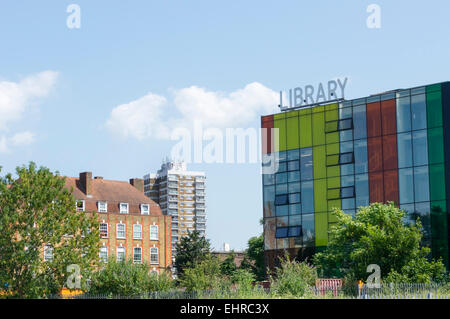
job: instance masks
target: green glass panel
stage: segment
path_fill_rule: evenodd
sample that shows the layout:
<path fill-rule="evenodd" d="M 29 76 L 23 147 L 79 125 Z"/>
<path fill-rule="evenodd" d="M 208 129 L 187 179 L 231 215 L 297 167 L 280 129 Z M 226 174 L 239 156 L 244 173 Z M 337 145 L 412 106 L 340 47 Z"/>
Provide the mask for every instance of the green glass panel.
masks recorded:
<path fill-rule="evenodd" d="M 323 179 L 319 180 L 314 180 L 314 206 L 315 212 L 326 212 L 327 210 L 327 193 L 326 195 L 327 186 L 326 179 Z"/>
<path fill-rule="evenodd" d="M 329 166 L 338 165 L 339 163 L 339 155 L 337 154 L 335 155 L 327 155 L 327 166 Z"/>
<path fill-rule="evenodd" d="M 318 179 L 325 178 L 326 176 L 326 162 L 325 145 L 321 145 L 323 146 L 314 146 L 313 149 L 313 171 L 314 179 Z"/>
<path fill-rule="evenodd" d="M 327 199 L 339 199 L 340 197 L 340 189 L 338 188 L 336 189 L 328 189 L 327 195 Z"/>
<path fill-rule="evenodd" d="M 282 120 L 274 120 L 274 128 L 278 128 L 279 130 L 278 135 L 279 133 L 279 151 L 284 151 L 288 148 L 285 147 L 287 146 L 286 141 L 286 120 L 284 119 L 280 119 Z"/>
<path fill-rule="evenodd" d="M 338 129 L 338 121 L 333 121 L 331 122 L 326 122 L 325 125 L 325 132 L 327 133 L 332 132 L 336 132 Z"/>
<path fill-rule="evenodd" d="M 293 117 L 297 117 L 299 115 L 299 111 L 297 110 L 293 110 L 295 111 L 286 112 L 285 115 L 286 113 L 286 118 Z"/>
<path fill-rule="evenodd" d="M 326 149 L 326 154 L 329 155 L 339 154 L 340 152 L 340 148 L 339 143 L 334 143 L 332 144 L 327 144 Z"/>
<path fill-rule="evenodd" d="M 330 189 L 339 188 L 340 186 L 340 177 L 335 177 L 331 178 L 328 178 L 327 181 L 327 187 Z"/>
<path fill-rule="evenodd" d="M 447 268 L 449 267 L 448 260 L 448 239 L 447 220 L 446 201 L 435 201 L 431 203 L 431 220 L 432 254 L 432 258 L 437 258 L 442 257 L 443 261 Z"/>
<path fill-rule="evenodd" d="M 339 141 L 339 132 L 335 132 L 331 133 L 327 133 L 326 136 L 326 142 L 327 144 L 338 143 Z"/>
<path fill-rule="evenodd" d="M 307 115 L 312 113 L 311 110 L 311 108 L 305 108 L 307 109 L 303 109 L 299 111 L 299 114 L 302 115 Z"/>
<path fill-rule="evenodd" d="M 337 108 L 334 110 L 326 110 L 325 113 L 325 121 L 337 121 L 339 118 L 339 113 L 337 109 Z"/>
<path fill-rule="evenodd" d="M 439 128 L 435 128 L 431 129 L 428 130 L 428 152 L 429 164 L 433 164 L 442 163 L 444 162 L 444 149 L 443 144 L 444 146 L 443 133 L 443 129 L 444 128 L 440 127 Z"/>
<path fill-rule="evenodd" d="M 311 115 L 306 115 L 308 116 L 300 116 L 299 120 L 300 124 L 300 148 L 304 148 L 311 147 L 312 145 L 312 130 Z"/>
<path fill-rule="evenodd" d="M 336 165 L 338 166 L 333 166 L 327 167 L 327 177 L 339 177 L 340 175 L 340 166 Z"/>
<path fill-rule="evenodd" d="M 322 112 L 323 113 L 318 113 L 312 114 L 312 119 L 313 139 L 313 145 L 321 145 L 325 144 L 325 128 L 324 113 Z"/>
<path fill-rule="evenodd" d="M 427 103 L 427 126 L 428 128 L 439 127 L 443 125 L 442 112 L 442 96 L 440 91 L 435 92 L 427 93 L 426 101 Z"/>
<path fill-rule="evenodd" d="M 441 83 L 437 83 L 437 84 L 430 85 L 426 87 L 426 91 L 427 93 L 436 91 L 440 91 L 441 89 Z"/>
<path fill-rule="evenodd" d="M 324 112 L 324 106 L 316 106 L 312 108 L 310 109 L 312 109 L 312 113 L 317 113 Z"/>
<path fill-rule="evenodd" d="M 338 104 L 336 103 L 331 104 L 325 105 L 325 110 L 330 111 L 337 111 L 338 109 Z"/>
<path fill-rule="evenodd" d="M 273 115 L 274 119 L 274 120 L 281 119 L 285 119 L 286 115 L 286 112 L 282 112 L 284 113 L 278 113 Z"/>
<path fill-rule="evenodd" d="M 430 200 L 433 201 L 442 200 L 446 199 L 445 175 L 444 164 L 435 164 L 429 166 L 429 173 L 430 195 Z"/>
<path fill-rule="evenodd" d="M 327 245 L 328 241 L 328 222 L 327 217 L 328 213 L 324 212 L 326 213 L 316 213 L 315 216 L 315 245 L 318 246 L 323 246 Z"/>
<path fill-rule="evenodd" d="M 300 147 L 299 138 L 299 124 L 298 117 L 291 117 L 286 119 L 287 133 L 287 150 L 297 149 Z"/>

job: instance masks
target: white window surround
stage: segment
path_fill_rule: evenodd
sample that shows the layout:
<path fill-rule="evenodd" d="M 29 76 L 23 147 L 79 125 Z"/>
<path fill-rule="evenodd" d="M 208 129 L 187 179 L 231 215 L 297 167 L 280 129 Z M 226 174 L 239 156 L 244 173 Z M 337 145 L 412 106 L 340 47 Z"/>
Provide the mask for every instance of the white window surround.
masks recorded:
<path fill-rule="evenodd" d="M 141 204 L 140 206 L 141 210 L 141 214 L 144 215 L 149 215 L 150 213 L 150 205 L 148 204 Z"/>
<path fill-rule="evenodd" d="M 117 261 L 124 261 L 125 259 L 125 247 L 117 247 L 116 251 L 116 255 Z"/>
<path fill-rule="evenodd" d="M 98 212 L 102 213 L 106 213 L 107 211 L 107 202 L 105 201 L 98 201 L 97 204 L 98 208 Z"/>
<path fill-rule="evenodd" d="M 85 201 L 83 200 L 76 200 L 76 209 L 77 211 L 81 211 L 84 212 L 85 210 Z"/>
<path fill-rule="evenodd" d="M 121 214 L 128 214 L 129 212 L 129 204 L 127 203 L 120 203 L 119 205 L 119 209 Z"/>
<path fill-rule="evenodd" d="M 106 263 L 108 259 L 108 248 L 109 247 L 104 246 L 100 247 L 100 249 L 99 256 L 102 261 Z"/>
<path fill-rule="evenodd" d="M 125 239 L 126 237 L 126 225 L 121 223 L 116 225 L 116 238 L 119 239 Z"/>
<path fill-rule="evenodd" d="M 99 229 L 101 238 L 108 238 L 108 224 L 106 223 L 100 223 Z"/>
<path fill-rule="evenodd" d="M 158 225 L 150 225 L 150 240 L 159 240 L 159 229 Z"/>
<path fill-rule="evenodd" d="M 142 248 L 140 247 L 134 247 L 133 250 L 133 263 L 142 263 Z"/>
<path fill-rule="evenodd" d="M 150 264 L 159 264 L 159 252 L 157 247 L 154 247 L 150 248 Z"/>
<path fill-rule="evenodd" d="M 133 239 L 142 239 L 142 225 L 138 224 L 134 224 L 136 225 L 133 225 Z"/>

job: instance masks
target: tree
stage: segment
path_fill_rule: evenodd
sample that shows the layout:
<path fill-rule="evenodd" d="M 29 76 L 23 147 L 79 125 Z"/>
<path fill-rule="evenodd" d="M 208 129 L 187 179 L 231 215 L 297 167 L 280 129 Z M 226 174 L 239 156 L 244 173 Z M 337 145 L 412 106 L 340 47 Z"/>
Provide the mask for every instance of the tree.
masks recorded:
<path fill-rule="evenodd" d="M 261 281 L 265 279 L 264 256 L 264 237 L 262 233 L 260 236 L 253 237 L 249 239 L 248 243 L 248 247 L 245 253 L 244 259 L 241 264 L 241 268 L 246 269 L 251 269 L 255 276 L 258 281 Z"/>
<path fill-rule="evenodd" d="M 182 237 L 180 241 L 176 243 L 175 250 L 176 250 L 175 261 L 174 265 L 176 269 L 178 276 L 181 277 L 183 276 L 185 269 L 192 267 L 204 260 L 210 253 L 210 245 L 209 241 L 202 236 L 200 234 L 196 229 L 186 236 Z"/>
<path fill-rule="evenodd" d="M 406 212 L 398 208 L 392 203 L 385 204 L 374 203 L 369 206 L 360 208 L 355 217 L 346 214 L 339 209 L 335 209 L 333 213 L 337 219 L 337 224 L 330 231 L 330 239 L 326 250 L 314 256 L 314 262 L 319 268 L 321 275 L 329 277 L 344 277 L 356 280 L 366 280 L 369 275 L 366 271 L 369 264 L 377 264 L 381 270 L 381 279 L 403 276 L 403 280 L 410 282 L 437 280 L 444 275 L 445 268 L 441 261 L 433 261 L 429 262 L 426 258 L 430 251 L 428 247 L 421 247 L 422 236 L 421 229 L 421 224 L 419 219 L 414 223 L 403 223 Z"/>
<path fill-rule="evenodd" d="M 80 269 L 81 281 L 82 285 L 98 261 L 98 253 L 100 243 L 97 218 L 96 214 L 89 216 L 82 212 L 76 212 L 75 201 L 71 193 L 65 186 L 65 180 L 56 173 L 52 173 L 46 168 L 42 167 L 38 169 L 33 162 L 27 166 L 19 167 L 15 170 L 19 178 L 14 179 L 10 173 L 0 179 L 0 278 L 2 284 L 7 283 L 8 287 L 13 294 L 22 298 L 36 298 L 57 293 L 66 285 L 67 281 L 76 285 L 78 276 L 76 272 Z M 67 267 L 72 264 L 76 266 L 68 271 Z M 44 260 L 44 245 L 46 254 L 47 260 Z"/>
<path fill-rule="evenodd" d="M 223 260 L 221 264 L 221 270 L 222 274 L 230 276 L 235 272 L 237 267 L 236 268 L 235 259 L 236 255 L 233 250 L 230 255 Z"/>
<path fill-rule="evenodd" d="M 147 263 L 135 264 L 130 260 L 118 262 L 114 258 L 110 258 L 103 268 L 93 274 L 89 291 L 90 294 L 105 294 L 115 296 L 134 296 L 155 291 L 159 292 L 168 291 L 174 287 L 172 279 L 166 273 L 155 275 L 150 273 L 150 267 Z"/>

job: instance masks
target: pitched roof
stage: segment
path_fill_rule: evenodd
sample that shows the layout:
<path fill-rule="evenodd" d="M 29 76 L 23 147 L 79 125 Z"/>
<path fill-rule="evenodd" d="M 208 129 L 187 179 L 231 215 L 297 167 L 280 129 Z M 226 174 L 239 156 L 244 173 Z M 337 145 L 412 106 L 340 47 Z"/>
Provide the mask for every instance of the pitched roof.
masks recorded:
<path fill-rule="evenodd" d="M 85 194 L 85 190 L 79 178 L 73 177 L 65 177 L 65 185 L 69 190 L 73 187 L 73 194 L 76 200 L 95 201 L 104 201 L 114 203 L 128 203 L 131 205 L 150 204 L 150 211 L 151 215 L 163 215 L 158 204 L 127 182 L 101 179 L 91 179 L 91 194 L 89 197 Z"/>

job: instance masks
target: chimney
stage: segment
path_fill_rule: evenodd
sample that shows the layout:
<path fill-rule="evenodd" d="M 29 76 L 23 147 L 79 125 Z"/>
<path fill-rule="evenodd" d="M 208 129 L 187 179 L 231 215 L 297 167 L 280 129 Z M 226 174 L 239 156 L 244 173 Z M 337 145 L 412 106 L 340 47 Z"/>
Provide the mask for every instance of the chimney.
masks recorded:
<path fill-rule="evenodd" d="M 79 177 L 81 185 L 84 187 L 85 193 L 87 195 L 92 195 L 92 172 L 84 172 L 79 174 Z"/>
<path fill-rule="evenodd" d="M 139 178 L 134 178 L 130 179 L 130 184 L 140 191 L 140 192 L 144 193 L 144 180 Z"/>

